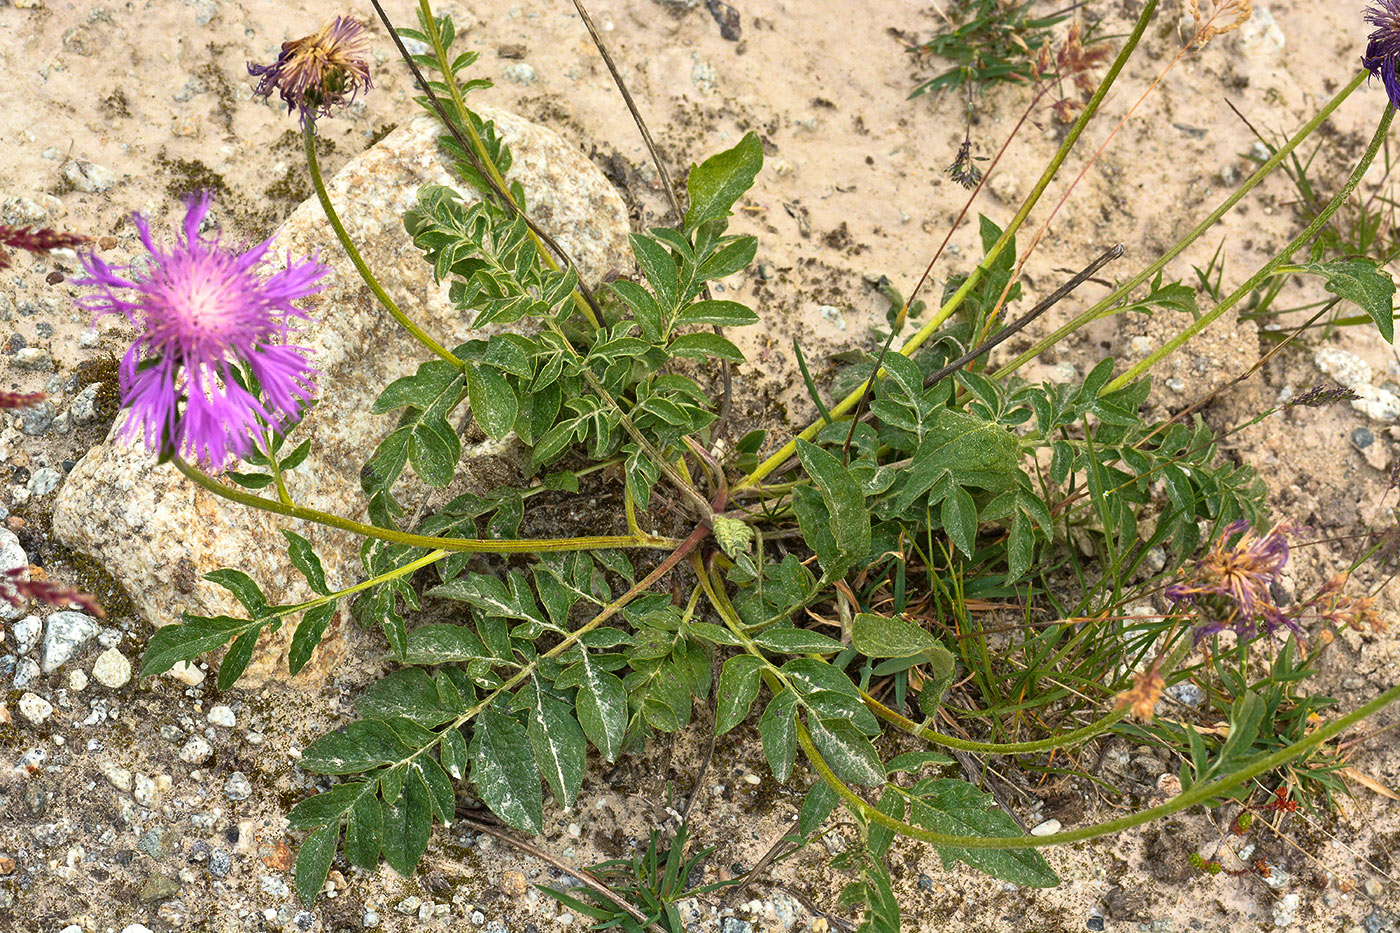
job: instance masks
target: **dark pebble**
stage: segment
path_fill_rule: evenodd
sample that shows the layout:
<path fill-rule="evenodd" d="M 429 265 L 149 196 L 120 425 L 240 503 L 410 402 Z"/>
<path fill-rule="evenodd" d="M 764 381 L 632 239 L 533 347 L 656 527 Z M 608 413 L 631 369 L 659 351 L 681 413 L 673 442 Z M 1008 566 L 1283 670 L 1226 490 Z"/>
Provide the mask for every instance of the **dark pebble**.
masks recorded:
<path fill-rule="evenodd" d="M 720 929 L 720 933 L 753 933 L 753 928 L 752 924 L 739 918 L 731 917 L 727 917 L 722 920 Z"/>
<path fill-rule="evenodd" d="M 211 850 L 207 842 L 198 839 L 191 847 L 187 855 L 188 860 L 192 862 L 200 862 L 210 858 Z"/>
<path fill-rule="evenodd" d="M 1366 449 L 1374 443 L 1374 435 L 1372 431 L 1365 427 L 1359 427 L 1354 429 L 1351 435 L 1351 439 L 1354 445 L 1359 449 Z"/>
<path fill-rule="evenodd" d="M 1086 926 L 1088 930 L 1095 931 L 1101 931 L 1105 930 L 1105 922 L 1103 917 L 1090 917 L 1087 921 Z"/>
<path fill-rule="evenodd" d="M 19 334 L 10 335 L 6 344 L 6 352 L 11 355 L 16 353 L 27 346 L 27 342 L 23 336 Z"/>
<path fill-rule="evenodd" d="M 54 326 L 50 323 L 46 321 L 40 321 L 35 324 L 35 333 L 41 339 L 48 339 L 53 337 L 55 330 Z"/>
<path fill-rule="evenodd" d="M 221 848 L 214 848 L 209 856 L 209 864 L 208 868 L 211 875 L 221 878 L 227 876 L 231 868 L 232 857 L 228 850 Z"/>
<path fill-rule="evenodd" d="M 52 271 L 46 275 L 46 283 L 50 285 L 56 285 L 62 283 L 64 280 L 64 274 L 58 271 Z"/>
<path fill-rule="evenodd" d="M 76 466 L 76 462 L 71 460 L 66 459 L 61 462 L 62 471 L 66 474 L 71 473 L 72 469 Z"/>
<path fill-rule="evenodd" d="M 303 910 L 297 913 L 293 921 L 300 930 L 309 930 L 313 928 L 316 922 L 316 917 L 311 911 Z"/>
<path fill-rule="evenodd" d="M 918 888 L 923 891 L 931 891 L 933 888 L 933 881 L 931 877 L 925 874 L 921 874 L 918 879 L 917 884 Z"/>
<path fill-rule="evenodd" d="M 54 408 L 49 402 L 45 401 L 38 405 L 27 409 L 23 412 L 21 430 L 26 436 L 37 436 L 43 434 L 53 423 L 56 413 Z"/>
<path fill-rule="evenodd" d="M 1375 909 L 1362 922 L 1363 929 L 1368 933 L 1392 933 L 1396 928 L 1380 909 Z"/>

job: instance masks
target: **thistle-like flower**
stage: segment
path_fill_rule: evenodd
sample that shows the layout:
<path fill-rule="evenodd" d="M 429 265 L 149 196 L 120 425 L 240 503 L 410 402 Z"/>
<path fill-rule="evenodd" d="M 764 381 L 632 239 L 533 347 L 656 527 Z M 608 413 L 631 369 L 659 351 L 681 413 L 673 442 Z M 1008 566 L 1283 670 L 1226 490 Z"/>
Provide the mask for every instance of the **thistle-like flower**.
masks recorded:
<path fill-rule="evenodd" d="M 1165 597 L 1179 606 L 1190 606 L 1197 617 L 1195 636 L 1197 641 L 1230 628 L 1241 639 L 1251 638 L 1261 628 L 1269 636 L 1284 628 L 1299 632 L 1299 625 L 1277 605 L 1271 591 L 1289 557 L 1287 535 L 1294 529 L 1281 523 L 1262 536 L 1241 519 L 1228 526 L 1206 554 L 1189 570 L 1182 569 L 1182 580 L 1166 588 Z"/>
<path fill-rule="evenodd" d="M 1400 108 L 1400 76 L 1397 72 L 1397 65 L 1400 61 L 1400 0 L 1374 0 L 1374 5 L 1366 11 L 1365 21 L 1376 27 L 1370 34 L 1367 49 L 1362 61 L 1363 67 L 1369 70 L 1372 76 L 1380 78 L 1385 88 L 1392 106 Z"/>
<path fill-rule="evenodd" d="M 259 274 L 271 240 L 240 253 L 200 237 L 199 229 L 209 210 L 209 193 L 189 200 L 182 241 L 165 250 L 153 242 L 147 222 L 138 214 L 134 222 L 149 254 L 148 271 L 112 267 L 94 254 L 80 256 L 88 277 L 74 283 L 98 288 L 98 293 L 79 300 L 79 306 L 98 315 L 121 313 L 140 331 L 118 368 L 123 407 L 131 409 L 122 436 L 143 435 L 146 445 L 163 456 L 177 453 L 218 470 L 247 453 L 262 430 L 259 420 L 280 431 L 294 423 L 314 391 L 311 368 L 302 348 L 286 345 L 289 317 L 309 319 L 293 302 L 321 290 L 318 281 L 330 270 L 315 260 L 294 263 L 289 255 L 286 268 L 262 278 Z M 241 364 L 261 386 L 261 399 L 254 396 L 233 375 Z"/>
<path fill-rule="evenodd" d="M 351 103 L 360 92 L 372 86 L 366 59 L 367 43 L 363 26 L 354 19 L 338 16 L 313 35 L 283 43 L 278 59 L 271 65 L 247 64 L 249 74 L 260 79 L 254 93 L 266 99 L 276 91 L 288 106 L 288 112 L 299 111 L 303 125 L 312 129 L 317 116 L 330 114 L 334 109 Z"/>

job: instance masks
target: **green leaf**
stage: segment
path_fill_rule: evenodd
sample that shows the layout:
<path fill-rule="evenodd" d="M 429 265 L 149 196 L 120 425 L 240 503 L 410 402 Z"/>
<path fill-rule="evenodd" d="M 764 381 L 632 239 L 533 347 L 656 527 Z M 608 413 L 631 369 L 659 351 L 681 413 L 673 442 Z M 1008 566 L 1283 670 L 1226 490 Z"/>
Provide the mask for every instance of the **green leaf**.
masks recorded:
<path fill-rule="evenodd" d="M 232 593 L 253 619 L 267 615 L 268 603 L 258 584 L 244 572 L 228 568 L 222 568 L 205 574 L 204 579 L 220 586 Z"/>
<path fill-rule="evenodd" d="M 327 585 L 321 561 L 309 541 L 297 533 L 284 529 L 282 533 L 288 539 L 290 560 L 297 569 L 306 579 L 311 589 L 319 595 L 328 595 L 330 591 Z"/>
<path fill-rule="evenodd" d="M 380 848 L 386 862 L 403 876 L 411 875 L 427 846 L 431 830 L 432 801 L 428 790 L 418 775 L 413 772 L 404 781 L 401 794 L 392 802 L 386 802 L 382 811 L 382 827 L 380 835 Z"/>
<path fill-rule="evenodd" d="M 156 630 L 149 641 L 142 659 L 140 677 L 145 678 L 158 675 L 170 669 L 178 662 L 192 660 L 223 645 L 257 624 L 249 620 L 225 616 L 199 617 L 187 615 L 185 623 L 165 626 Z"/>
<path fill-rule="evenodd" d="M 492 656 L 478 637 L 469 627 L 445 623 L 431 623 L 415 629 L 407 635 L 405 659 L 407 663 L 419 665 L 431 665 L 463 662 Z"/>
<path fill-rule="evenodd" d="M 887 787 L 876 805 L 876 811 L 904 823 L 906 818 L 905 805 L 905 796 L 891 787 Z M 886 855 L 895 835 L 893 830 L 881 824 L 872 822 L 868 831 L 868 846 L 870 853 L 880 860 Z"/>
<path fill-rule="evenodd" d="M 309 661 L 316 647 L 320 644 L 325 631 L 336 612 L 338 601 L 334 600 L 306 611 L 294 631 L 289 650 L 288 659 L 289 672 L 293 675 L 298 674 Z"/>
<path fill-rule="evenodd" d="M 703 261 L 695 276 L 701 280 L 709 280 L 728 276 L 748 266 L 756 255 L 758 241 L 754 236 L 736 236 L 732 241 L 721 247 L 708 258 Z"/>
<path fill-rule="evenodd" d="M 567 704 L 547 696 L 536 688 L 529 691 L 532 695 L 527 732 L 536 763 L 561 805 L 566 808 L 572 807 L 580 791 L 585 771 L 587 746 L 585 736 Z"/>
<path fill-rule="evenodd" d="M 1001 837 L 1022 835 L 1020 829 L 1009 815 L 995 807 L 993 799 L 965 781 L 950 779 L 939 779 L 920 786 L 924 793 L 911 802 L 911 822 L 933 831 L 963 836 Z M 1059 884 L 1059 878 L 1035 849 L 982 850 L 958 847 L 940 846 L 938 850 L 946 868 L 951 869 L 953 861 L 959 861 L 994 877 L 1029 887 L 1051 887 Z"/>
<path fill-rule="evenodd" d="M 379 766 L 396 762 L 410 755 L 413 750 L 405 745 L 386 723 L 376 720 L 357 720 L 348 724 L 344 730 L 325 734 L 314 741 L 303 752 L 298 765 L 306 771 L 319 774 L 342 774 L 363 773 Z"/>
<path fill-rule="evenodd" d="M 461 457 L 461 441 L 451 426 L 442 417 L 426 416 L 412 426 L 408 448 L 408 460 L 421 480 L 435 488 L 442 488 L 448 485 L 455 474 L 455 468 Z"/>
<path fill-rule="evenodd" d="M 518 412 L 518 400 L 514 390 L 504 376 L 496 369 L 489 366 L 470 366 L 466 372 L 466 382 L 471 410 L 477 422 L 486 433 L 496 440 L 504 439 L 513 429 Z"/>
<path fill-rule="evenodd" d="M 778 783 L 785 783 L 791 774 L 795 759 L 797 743 L 795 723 L 796 709 L 796 696 L 789 691 L 783 691 L 770 701 L 760 719 L 759 730 L 765 756 Z"/>
<path fill-rule="evenodd" d="M 906 481 L 896 500 L 894 508 L 901 512 L 908 510 L 916 498 L 926 492 L 947 474 L 958 485 L 996 490 L 1009 485 L 1018 466 L 1019 446 L 1015 437 L 1000 425 L 958 410 L 940 409 L 921 441 L 906 476 Z"/>
<path fill-rule="evenodd" d="M 935 637 L 920 626 L 902 619 L 887 617 L 869 613 L 858 613 L 852 621 L 852 647 L 868 658 L 902 658 L 920 654 L 941 645 Z"/>
<path fill-rule="evenodd" d="M 353 782 L 335 785 L 328 790 L 299 801 L 287 814 L 289 828 L 295 830 L 311 829 L 338 820 L 350 809 L 361 794 L 370 793 L 371 782 Z"/>
<path fill-rule="evenodd" d="M 1373 320 L 1384 339 L 1389 343 L 1394 343 L 1394 299 L 1396 287 L 1389 274 L 1382 270 L 1374 260 L 1364 258 L 1354 258 L 1324 263 L 1307 263 L 1282 267 L 1277 271 L 1281 274 L 1288 273 L 1317 274 L 1326 277 L 1326 290 L 1357 305 Z"/>
<path fill-rule="evenodd" d="M 809 630 L 794 628 L 770 628 L 753 636 L 754 642 L 764 649 L 780 653 L 797 654 L 830 654 L 840 652 L 844 647 L 841 643 L 827 636 Z"/>
<path fill-rule="evenodd" d="M 978 522 L 976 507 L 971 495 L 962 486 L 954 486 L 952 492 L 943 500 L 940 518 L 945 530 L 956 547 L 970 557 L 973 553 Z"/>
<path fill-rule="evenodd" d="M 383 816 L 379 801 L 374 793 L 366 793 L 358 799 L 351 808 L 347 819 L 344 852 L 348 863 L 367 870 L 373 870 L 378 864 Z"/>
<path fill-rule="evenodd" d="M 668 349 L 672 356 L 702 359 L 721 359 L 740 364 L 746 360 L 743 353 L 730 341 L 714 333 L 701 332 L 681 335 L 677 337 L 669 344 Z"/>
<path fill-rule="evenodd" d="M 765 665 L 761 659 L 748 653 L 729 658 L 722 666 L 717 694 L 716 734 L 723 735 L 743 721 L 757 696 L 761 682 L 760 674 Z"/>
<path fill-rule="evenodd" d="M 885 764 L 887 773 L 893 773 L 905 771 L 915 772 L 928 765 L 943 766 L 954 765 L 954 760 L 941 753 L 923 750 L 902 753 Z"/>
<path fill-rule="evenodd" d="M 471 780 L 476 786 L 482 799 L 497 816 L 513 827 L 536 835 L 542 830 L 543 808 L 540 775 L 530 750 L 530 741 L 525 729 L 513 718 L 488 708 L 481 713 L 476 722 L 469 750 L 471 761 Z"/>
<path fill-rule="evenodd" d="M 261 625 L 238 636 L 220 663 L 217 683 L 219 690 L 226 690 L 233 686 L 247 668 L 262 631 Z"/>
<path fill-rule="evenodd" d="M 841 781 L 848 784 L 875 785 L 884 784 L 885 769 L 872 743 L 849 719 L 822 719 L 808 717 L 808 726 L 813 742 L 822 758 Z"/>
<path fill-rule="evenodd" d="M 310 833 L 302 843 L 295 865 L 295 876 L 297 892 L 304 905 L 310 907 L 324 885 L 335 854 L 339 834 L 340 824 L 338 819 Z"/>
<path fill-rule="evenodd" d="M 689 206 L 685 216 L 684 225 L 687 231 L 693 230 L 705 221 L 728 216 L 740 196 L 751 187 L 763 163 L 762 145 L 756 133 L 750 132 L 732 149 L 716 154 L 691 170 L 687 179 Z"/>
<path fill-rule="evenodd" d="M 817 549 L 826 580 L 839 580 L 858 561 L 866 557 L 870 548 L 871 532 L 870 517 L 859 486 L 839 460 L 830 453 L 799 438 L 796 448 L 804 468 L 817 487 L 829 516 L 829 522 L 821 528 L 822 534 L 812 523 L 812 515 L 805 523 L 799 513 L 799 520 L 804 537 L 817 550 L 814 540 L 823 541 L 828 533 L 833 546 L 824 554 Z"/>
<path fill-rule="evenodd" d="M 695 325 L 744 326 L 758 322 L 758 315 L 746 306 L 738 302 L 725 300 L 703 300 L 691 304 L 682 311 L 677 320 L 677 325 Z"/>
<path fill-rule="evenodd" d="M 633 233 L 629 235 L 629 242 L 640 267 L 663 309 L 673 309 L 677 302 L 677 290 L 679 286 L 677 266 L 669 251 L 661 244 L 647 236 Z"/>
<path fill-rule="evenodd" d="M 356 710 L 363 719 L 387 719 L 405 717 L 426 727 L 432 727 L 453 718 L 453 712 L 442 708 L 437 686 L 430 676 L 420 668 L 414 667 L 394 671 L 371 684 L 356 698 Z"/>
<path fill-rule="evenodd" d="M 798 829 L 801 836 L 806 837 L 821 827 L 826 821 L 840 800 L 839 796 L 825 781 L 818 779 L 809 789 L 800 812 Z"/>
<path fill-rule="evenodd" d="M 578 688 L 575 703 L 580 723 L 586 735 L 608 762 L 614 761 L 621 747 L 627 726 L 627 694 L 622 682 L 616 675 L 602 669 L 585 649 L 579 662 L 566 669 L 555 681 L 556 686 L 563 688 L 572 686 Z"/>

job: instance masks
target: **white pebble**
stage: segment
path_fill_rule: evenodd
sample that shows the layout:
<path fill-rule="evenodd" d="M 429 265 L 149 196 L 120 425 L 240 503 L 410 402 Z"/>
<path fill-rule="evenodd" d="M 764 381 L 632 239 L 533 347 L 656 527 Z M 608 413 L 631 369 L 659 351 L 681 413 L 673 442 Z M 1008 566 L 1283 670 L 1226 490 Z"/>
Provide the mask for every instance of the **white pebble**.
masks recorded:
<path fill-rule="evenodd" d="M 117 689 L 125 685 L 131 679 L 131 665 L 128 659 L 116 648 L 109 648 L 98 656 L 94 664 L 92 672 L 93 679 L 105 686 L 112 689 Z"/>
<path fill-rule="evenodd" d="M 203 671 L 190 662 L 182 661 L 175 664 L 166 674 L 173 679 L 190 686 L 196 686 L 203 682 L 206 675 Z"/>
<path fill-rule="evenodd" d="M 88 683 L 87 675 L 83 672 L 81 668 L 75 668 L 69 672 L 68 679 L 69 689 L 75 692 L 80 692 L 85 689 Z"/>
<path fill-rule="evenodd" d="M 1058 833 L 1061 829 L 1061 822 L 1053 818 L 1044 821 L 1030 830 L 1030 834 L 1036 836 L 1046 836 Z"/>
<path fill-rule="evenodd" d="M 190 764 L 202 764 L 208 761 L 214 752 L 210 743 L 201 736 L 196 735 L 189 738 L 184 744 L 178 753 L 180 758 Z"/>
<path fill-rule="evenodd" d="M 229 706 L 221 704 L 215 706 L 210 709 L 207 717 L 208 721 L 211 725 L 232 728 L 236 725 L 236 715 Z"/>
<path fill-rule="evenodd" d="M 45 699 L 31 692 L 26 692 L 20 699 L 18 705 L 19 712 L 34 725 L 41 725 L 53 712 L 53 706 Z"/>

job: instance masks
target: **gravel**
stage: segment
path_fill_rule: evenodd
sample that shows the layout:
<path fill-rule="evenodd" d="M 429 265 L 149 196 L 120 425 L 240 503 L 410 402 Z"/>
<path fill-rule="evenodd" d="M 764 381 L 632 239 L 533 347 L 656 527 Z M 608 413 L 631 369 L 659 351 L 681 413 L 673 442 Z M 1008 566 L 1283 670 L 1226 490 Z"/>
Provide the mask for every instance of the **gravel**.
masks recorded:
<path fill-rule="evenodd" d="M 109 648 L 97 657 L 92 670 L 92 677 L 99 683 L 111 689 L 117 689 L 128 683 L 131 678 L 131 665 L 128 659 L 116 648 Z"/>
<path fill-rule="evenodd" d="M 48 617 L 43 642 L 41 667 L 44 674 L 52 673 L 73 657 L 79 648 L 98 633 L 98 623 L 91 617 L 81 612 L 68 610 L 54 613 Z"/>

